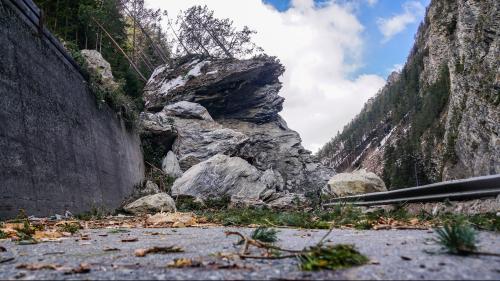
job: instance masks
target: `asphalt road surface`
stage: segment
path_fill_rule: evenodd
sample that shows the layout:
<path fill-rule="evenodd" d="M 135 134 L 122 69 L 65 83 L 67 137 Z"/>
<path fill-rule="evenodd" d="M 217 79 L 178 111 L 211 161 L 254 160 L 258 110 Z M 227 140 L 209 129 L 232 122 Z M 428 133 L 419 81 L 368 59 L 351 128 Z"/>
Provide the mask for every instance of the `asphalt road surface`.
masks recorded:
<path fill-rule="evenodd" d="M 449 255 L 442 252 L 434 240 L 435 235 L 432 231 L 412 230 L 394 230 L 372 231 L 334 230 L 327 241 L 334 243 L 355 244 L 359 251 L 369 257 L 372 262 L 363 266 L 337 271 L 303 272 L 298 268 L 298 261 L 294 258 L 282 260 L 241 260 L 221 257 L 237 252 L 240 247 L 234 245 L 238 238 L 225 236 L 225 231 L 234 230 L 249 234 L 253 229 L 246 228 L 204 227 L 206 228 L 131 229 L 125 233 L 115 233 L 107 229 L 98 229 L 83 231 L 88 240 L 82 240 L 78 235 L 58 242 L 49 242 L 32 245 L 18 245 L 8 240 L 0 240 L 0 279 L 17 279 L 21 280 L 40 279 L 483 279 L 500 280 L 500 257 L 490 256 L 480 256 L 462 257 Z M 320 240 L 327 231 L 311 230 L 280 229 L 278 245 L 291 249 L 301 249 Z M 479 235 L 481 250 L 491 252 L 500 252 L 500 234 L 481 231 Z M 136 249 L 166 246 L 178 246 L 184 249 L 184 253 L 150 254 L 144 257 L 137 257 L 134 253 Z M 197 267 L 171 268 L 166 265 L 179 258 L 191 259 Z"/>

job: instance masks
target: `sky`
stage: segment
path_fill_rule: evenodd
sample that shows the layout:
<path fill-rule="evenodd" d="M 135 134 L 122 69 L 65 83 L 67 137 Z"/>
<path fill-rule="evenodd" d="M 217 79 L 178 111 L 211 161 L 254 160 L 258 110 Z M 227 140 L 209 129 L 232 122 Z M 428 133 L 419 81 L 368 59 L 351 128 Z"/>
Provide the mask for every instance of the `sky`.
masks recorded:
<path fill-rule="evenodd" d="M 258 32 L 254 37 L 254 42 L 263 48 L 267 54 L 277 56 L 286 68 L 286 72 L 280 79 L 284 86 L 279 95 L 285 97 L 284 109 L 281 113 L 291 129 L 298 131 L 302 138 L 304 147 L 315 152 L 333 137 L 361 110 L 365 102 L 376 94 L 392 71 L 400 69 L 404 64 L 414 41 L 414 36 L 424 15 L 430 0 L 146 0 L 146 4 L 150 7 L 167 10 L 171 17 L 193 5 L 206 5 L 213 10 L 217 17 L 231 18 L 236 26 L 248 26 Z"/>

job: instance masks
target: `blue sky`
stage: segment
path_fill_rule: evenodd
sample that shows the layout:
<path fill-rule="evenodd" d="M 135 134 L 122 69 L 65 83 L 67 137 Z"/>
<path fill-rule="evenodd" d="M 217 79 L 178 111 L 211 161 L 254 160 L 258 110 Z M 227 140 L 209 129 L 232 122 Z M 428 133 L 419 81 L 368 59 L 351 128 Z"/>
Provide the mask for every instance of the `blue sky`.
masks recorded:
<path fill-rule="evenodd" d="M 354 13 L 365 28 L 363 35 L 366 45 L 363 55 L 363 66 L 352 75 L 358 75 L 364 73 L 376 74 L 386 78 L 395 66 L 404 64 L 411 48 L 414 42 L 414 36 L 420 23 L 423 19 L 423 13 L 416 15 L 417 20 L 406 25 L 405 29 L 399 33 L 394 35 L 390 40 L 384 40 L 384 36 L 380 30 L 378 25 L 379 19 L 394 17 L 405 12 L 405 4 L 409 2 L 416 2 L 421 3 L 423 7 L 427 7 L 431 0 L 416 0 L 412 1 L 404 0 L 383 0 L 373 1 L 373 4 L 369 4 L 370 1 L 343 0 L 334 2 L 341 3 L 357 3 L 354 7 Z M 283 12 L 290 8 L 291 0 L 263 0 L 264 3 L 270 4 L 278 10 Z M 327 0 L 314 0 L 319 5 L 330 2 Z"/>

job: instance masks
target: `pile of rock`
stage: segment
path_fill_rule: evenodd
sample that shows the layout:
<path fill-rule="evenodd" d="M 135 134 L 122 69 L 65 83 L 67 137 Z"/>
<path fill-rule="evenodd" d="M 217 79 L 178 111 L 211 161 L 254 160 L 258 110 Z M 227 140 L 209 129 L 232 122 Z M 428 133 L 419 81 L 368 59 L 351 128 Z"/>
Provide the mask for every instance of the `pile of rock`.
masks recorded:
<path fill-rule="evenodd" d="M 173 197 L 186 196 L 201 200 L 230 197 L 232 205 L 268 206 L 274 208 L 289 208 L 306 202 L 306 192 L 317 194 L 323 189 L 334 172 L 326 168 L 308 151 L 303 148 L 298 133 L 289 129 L 286 123 L 279 115 L 284 99 L 278 95 L 281 85 L 279 78 L 285 69 L 275 58 L 261 57 L 248 60 L 217 60 L 194 56 L 185 58 L 174 67 L 163 66 L 156 69 L 145 88 L 146 111 L 141 114 L 143 137 L 165 152 L 161 167 L 165 173 L 176 179 L 171 191 Z"/>
<path fill-rule="evenodd" d="M 145 87 L 146 110 L 141 116 L 143 131 L 143 138 L 149 138 L 154 146 L 161 147 L 165 154 L 162 163 L 162 170 L 176 180 L 172 188 L 172 196 L 188 196 L 200 200 L 213 199 L 229 196 L 234 205 L 266 205 L 277 208 L 283 208 L 296 202 L 305 202 L 304 192 L 312 191 L 316 193 L 324 187 L 333 172 L 322 166 L 311 153 L 303 148 L 298 133 L 289 129 L 286 123 L 278 114 L 282 109 L 283 98 L 278 95 L 281 85 L 278 78 L 284 71 L 283 67 L 275 58 L 263 57 L 247 60 L 218 60 L 192 56 L 178 61 L 175 67 L 162 66 L 155 71 Z"/>

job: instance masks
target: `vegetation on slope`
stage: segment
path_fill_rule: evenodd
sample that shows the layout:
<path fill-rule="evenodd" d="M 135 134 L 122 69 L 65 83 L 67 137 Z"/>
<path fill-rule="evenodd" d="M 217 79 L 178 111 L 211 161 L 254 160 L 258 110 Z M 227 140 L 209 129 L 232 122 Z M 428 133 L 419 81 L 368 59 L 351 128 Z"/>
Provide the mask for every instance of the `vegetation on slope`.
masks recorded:
<path fill-rule="evenodd" d="M 435 140 L 443 139 L 444 129 L 440 119 L 448 102 L 450 94 L 450 76 L 448 66 L 442 65 L 439 77 L 432 85 L 426 85 L 421 80 L 421 75 L 424 69 L 424 58 L 428 56 L 428 51 L 418 39 L 405 66 L 397 78 L 386 85 L 373 100 L 366 104 L 360 114 L 345 127 L 342 133 L 340 133 L 319 151 L 318 156 L 324 159 L 332 158 L 340 149 L 346 154 L 358 155 L 366 146 L 366 137 L 383 123 L 385 127 L 382 134 L 386 135 L 397 126 L 403 126 L 406 130 L 404 134 L 398 138 L 397 143 L 391 145 L 385 150 L 384 161 L 384 173 L 383 178 L 389 188 L 394 189 L 408 187 L 430 183 L 438 179 L 428 171 L 433 164 L 430 159 L 431 152 L 434 148 Z M 420 26 L 419 33 L 427 27 L 428 21 Z M 451 148 L 449 158 L 453 158 L 453 152 Z"/>

